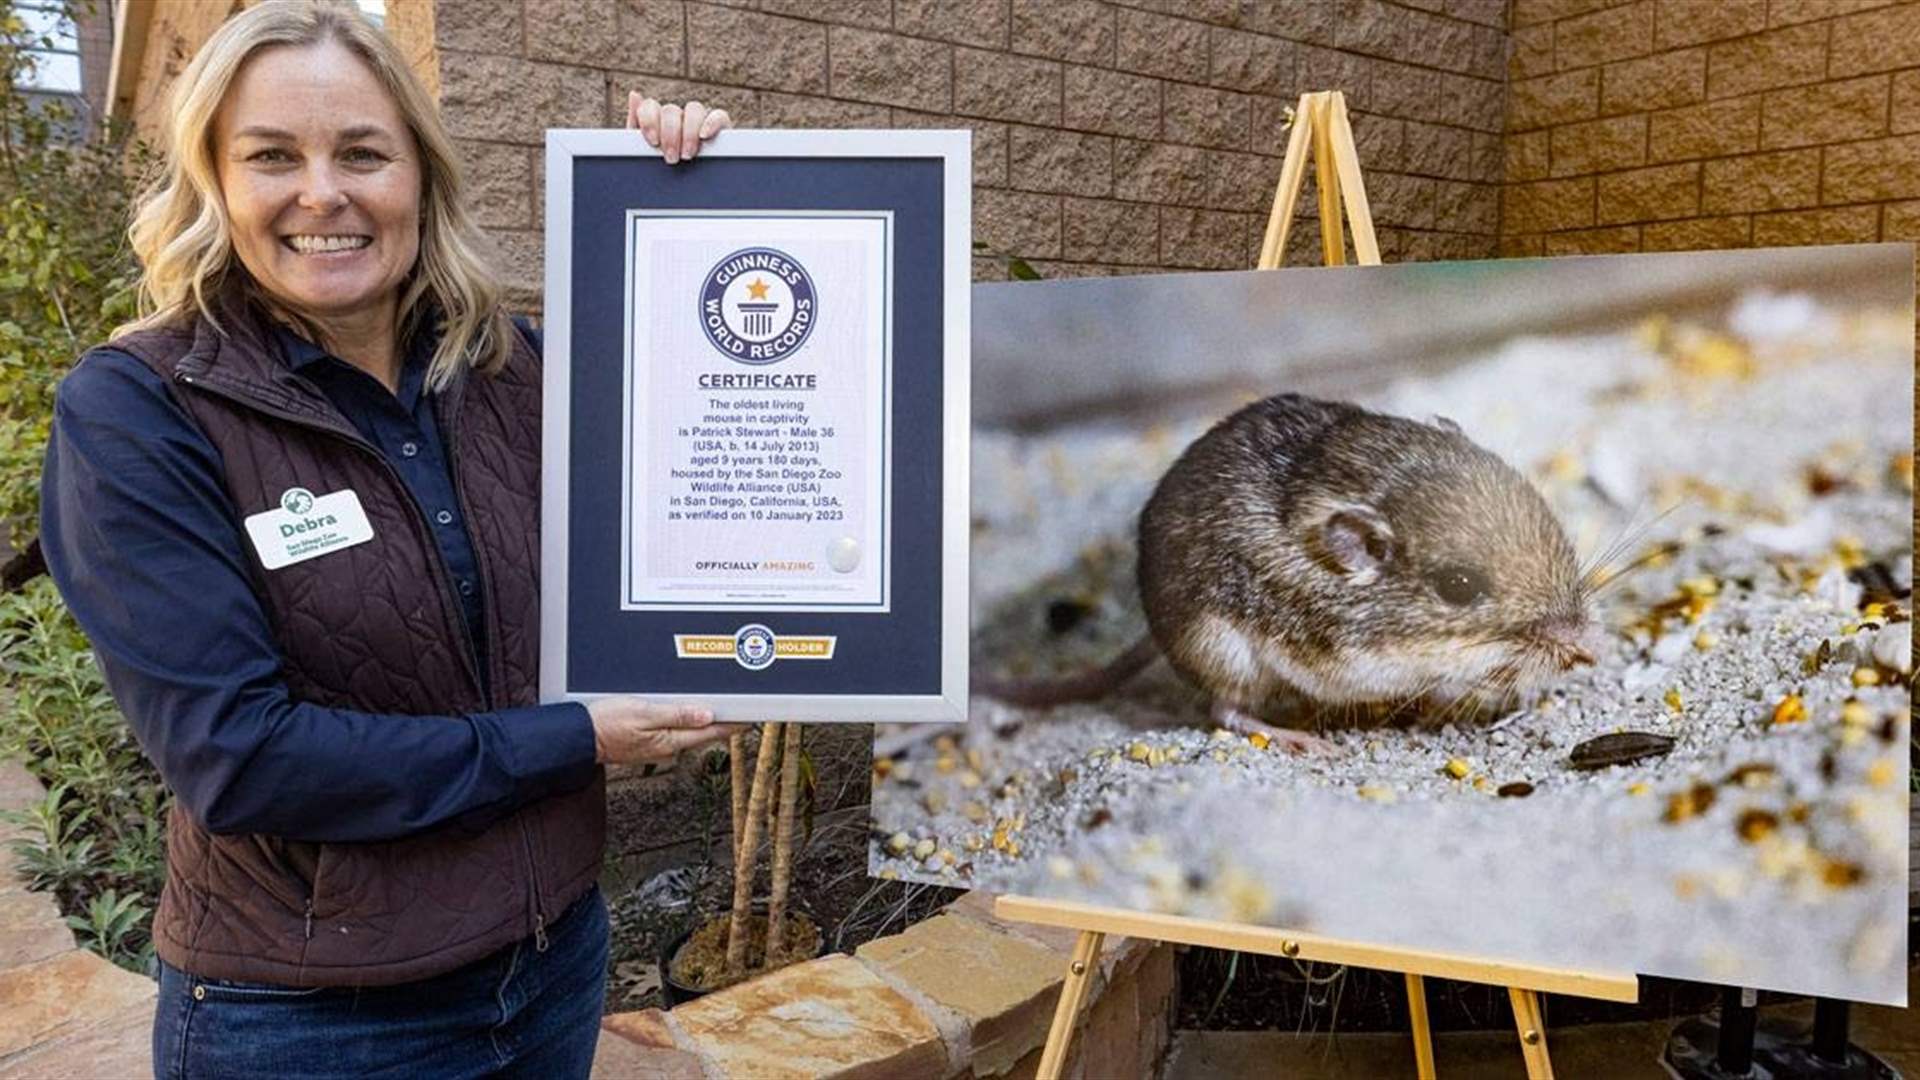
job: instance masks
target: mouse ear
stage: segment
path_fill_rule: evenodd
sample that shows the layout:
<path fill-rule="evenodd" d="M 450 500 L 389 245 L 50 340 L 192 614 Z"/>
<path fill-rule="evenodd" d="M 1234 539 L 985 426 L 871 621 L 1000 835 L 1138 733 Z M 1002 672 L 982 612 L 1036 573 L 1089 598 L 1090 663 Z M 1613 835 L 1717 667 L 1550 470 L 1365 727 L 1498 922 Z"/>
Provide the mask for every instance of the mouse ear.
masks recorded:
<path fill-rule="evenodd" d="M 1392 528 L 1385 518 L 1371 507 L 1357 504 L 1345 504 L 1332 510 L 1323 520 L 1316 531 L 1318 553 L 1330 568 L 1361 585 L 1370 584 L 1397 555 L 1397 546 Z"/>

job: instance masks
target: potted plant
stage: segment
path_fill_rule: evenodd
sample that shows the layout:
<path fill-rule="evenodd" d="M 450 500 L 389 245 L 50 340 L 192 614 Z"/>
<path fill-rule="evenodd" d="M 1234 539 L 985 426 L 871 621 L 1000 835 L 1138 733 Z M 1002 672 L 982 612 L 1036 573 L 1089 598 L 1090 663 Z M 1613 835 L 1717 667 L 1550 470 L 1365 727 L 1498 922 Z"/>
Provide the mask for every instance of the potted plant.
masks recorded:
<path fill-rule="evenodd" d="M 661 961 L 662 992 L 670 1006 L 821 953 L 825 938 L 816 922 L 789 902 L 797 820 L 801 814 L 801 793 L 813 785 L 802 745 L 803 724 L 767 723 L 762 726 L 751 784 L 747 784 L 746 735 L 734 735 L 729 742 L 731 792 L 733 893 L 730 911 L 703 920 L 668 944 Z M 771 833 L 770 889 L 764 905 L 753 902 L 761 850 Z"/>

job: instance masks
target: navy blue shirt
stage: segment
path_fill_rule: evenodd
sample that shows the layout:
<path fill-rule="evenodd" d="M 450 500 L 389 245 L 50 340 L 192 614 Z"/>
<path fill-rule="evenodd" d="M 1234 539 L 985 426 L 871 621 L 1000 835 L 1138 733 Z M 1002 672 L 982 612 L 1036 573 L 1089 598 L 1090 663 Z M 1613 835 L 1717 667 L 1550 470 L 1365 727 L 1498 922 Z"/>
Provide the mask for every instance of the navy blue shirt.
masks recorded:
<path fill-rule="evenodd" d="M 129 354 L 101 347 L 86 355 L 59 387 L 43 478 L 42 538 L 50 573 L 90 640 L 117 703 L 184 809 L 214 833 L 264 833 L 306 841 L 345 842 L 392 839 L 455 821 L 475 828 L 533 800 L 585 785 L 593 775 L 595 750 L 586 708 L 569 702 L 457 716 L 407 716 L 328 708 L 290 699 L 269 620 L 248 580 L 246 539 L 225 485 L 221 456 L 174 399 L 162 378 Z M 431 342 L 422 342 L 404 360 L 398 391 L 284 329 L 278 335 L 283 360 L 320 390 L 396 470 L 430 522 L 465 618 L 468 644 L 486 672 L 477 561 L 457 500 L 425 376 Z"/>

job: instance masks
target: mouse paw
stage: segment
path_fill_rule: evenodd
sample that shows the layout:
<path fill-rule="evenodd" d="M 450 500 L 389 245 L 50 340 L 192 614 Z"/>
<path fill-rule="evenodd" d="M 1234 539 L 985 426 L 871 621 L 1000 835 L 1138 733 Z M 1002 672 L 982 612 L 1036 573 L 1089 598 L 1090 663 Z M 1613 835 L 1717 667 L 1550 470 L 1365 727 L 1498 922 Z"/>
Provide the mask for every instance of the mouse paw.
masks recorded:
<path fill-rule="evenodd" d="M 1211 717 L 1214 723 L 1230 731 L 1244 735 L 1261 734 L 1273 744 L 1292 754 L 1332 754 L 1339 748 L 1327 740 L 1294 729 L 1275 726 L 1259 719 L 1233 705 L 1217 701 L 1211 705 Z"/>

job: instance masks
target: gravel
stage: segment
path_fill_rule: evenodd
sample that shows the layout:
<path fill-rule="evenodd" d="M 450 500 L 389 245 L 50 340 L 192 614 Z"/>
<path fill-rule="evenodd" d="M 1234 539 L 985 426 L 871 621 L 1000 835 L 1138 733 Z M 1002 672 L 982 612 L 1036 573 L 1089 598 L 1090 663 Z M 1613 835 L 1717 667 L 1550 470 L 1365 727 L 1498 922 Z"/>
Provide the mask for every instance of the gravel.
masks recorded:
<path fill-rule="evenodd" d="M 1515 339 L 1447 375 L 1396 384 L 1363 404 L 1412 417 L 1445 416 L 1536 479 L 1583 554 L 1618 546 L 1613 563 L 1653 560 L 1613 585 L 1597 605 L 1610 645 L 1598 661 L 1511 714 L 1328 729 L 1335 753 L 1297 757 L 1209 727 L 1204 701 L 1160 664 L 1112 699 L 1032 712 L 976 697 L 965 729 L 880 744 L 907 748 L 876 763 L 870 870 L 885 876 L 1277 926 L 1330 936 L 1566 967 L 1667 976 L 1904 1004 L 1907 909 L 1913 323 L 1908 312 L 1846 309 L 1802 295 L 1752 294 L 1709 323 L 1653 318 L 1617 332 Z M 1144 630 L 1132 584 L 1131 523 L 1160 473 L 1211 417 L 1138 428 L 1107 424 L 1032 434 L 974 433 L 975 669 L 1022 675 L 1077 669 L 1109 658 Z M 1649 732 L 1674 740 L 1667 753 L 1589 771 L 1568 761 L 1576 746 L 1611 732 Z"/>

